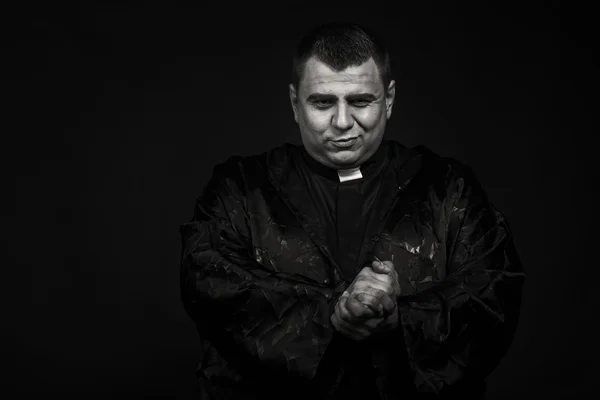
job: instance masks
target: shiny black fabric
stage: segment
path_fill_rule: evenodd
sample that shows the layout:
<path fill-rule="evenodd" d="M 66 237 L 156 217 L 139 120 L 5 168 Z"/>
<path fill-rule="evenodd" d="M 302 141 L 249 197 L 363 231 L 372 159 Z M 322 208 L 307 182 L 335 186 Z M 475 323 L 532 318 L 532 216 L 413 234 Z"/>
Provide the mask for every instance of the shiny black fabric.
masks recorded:
<path fill-rule="evenodd" d="M 453 159 L 441 158 L 421 146 L 410 150 L 394 142 L 386 142 L 390 162 L 382 173 L 382 183 L 372 207 L 363 242 L 357 251 L 359 267 L 376 258 L 393 261 L 400 278 L 402 294 L 399 300 L 400 323 L 397 330 L 355 344 L 335 332 L 329 319 L 336 301 L 348 284 L 327 240 L 327 230 L 301 176 L 293 166 L 293 158 L 303 149 L 289 144 L 254 157 L 233 157 L 216 167 L 204 192 L 197 200 L 193 219 L 181 227 L 183 246 L 181 265 L 182 301 L 188 313 L 196 323 L 205 348 L 198 372 L 206 398 L 312 398 L 333 399 L 343 397 L 345 368 L 339 357 L 351 357 L 355 348 L 368 355 L 381 399 L 483 398 L 484 379 L 498 363 L 511 341 L 518 317 L 524 274 L 507 224 L 502 215 L 490 203 L 471 170 Z"/>

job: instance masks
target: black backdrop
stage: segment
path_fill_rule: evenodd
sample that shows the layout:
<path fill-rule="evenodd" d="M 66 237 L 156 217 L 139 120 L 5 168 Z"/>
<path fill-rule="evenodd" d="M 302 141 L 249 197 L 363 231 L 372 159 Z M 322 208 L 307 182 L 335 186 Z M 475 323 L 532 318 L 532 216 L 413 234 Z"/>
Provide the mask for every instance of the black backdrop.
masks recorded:
<path fill-rule="evenodd" d="M 192 398 L 200 342 L 179 301 L 180 224 L 190 219 L 193 205 L 215 164 L 234 154 L 254 154 L 285 142 L 300 143 L 287 96 L 292 51 L 296 38 L 314 25 L 335 18 L 349 18 L 378 28 L 388 37 L 397 79 L 397 102 L 386 135 L 409 145 L 424 144 L 443 155 L 453 156 L 473 166 L 497 207 L 509 217 L 528 275 L 520 327 L 509 354 L 490 377 L 489 399 L 507 399 L 523 395 L 552 399 L 571 398 L 590 393 L 596 384 L 598 341 L 592 327 L 599 304 L 592 291 L 597 264 L 587 260 L 595 248 L 590 234 L 594 225 L 593 172 L 592 121 L 592 13 L 557 1 L 497 6 L 412 4 L 397 1 L 393 9 L 383 3 L 322 9 L 322 4 L 296 3 L 268 7 L 165 2 L 161 5 L 83 2 L 74 6 L 29 4 L 4 12 L 3 85 L 9 108 L 4 108 L 2 171 L 16 199 L 2 195 L 3 262 L 3 359 L 10 365 L 6 388 L 17 390 L 21 399 L 38 393 L 88 398 Z"/>

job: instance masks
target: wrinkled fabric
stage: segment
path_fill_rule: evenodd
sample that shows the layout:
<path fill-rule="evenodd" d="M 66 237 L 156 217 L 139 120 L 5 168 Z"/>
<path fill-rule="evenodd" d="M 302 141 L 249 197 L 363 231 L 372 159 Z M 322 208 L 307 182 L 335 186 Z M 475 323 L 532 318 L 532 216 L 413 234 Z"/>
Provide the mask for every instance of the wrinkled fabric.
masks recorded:
<path fill-rule="evenodd" d="M 306 185 L 291 162 L 302 148 L 287 144 L 260 155 L 249 157 L 236 156 L 215 167 L 212 177 L 196 204 L 192 221 L 181 226 L 182 242 L 181 278 L 182 300 L 188 314 L 195 321 L 205 349 L 197 372 L 208 398 L 243 398 L 285 396 L 274 388 L 287 387 L 286 398 L 339 398 L 344 389 L 340 385 L 345 368 L 322 368 L 329 360 L 338 358 L 354 346 L 364 348 L 373 367 L 381 399 L 440 398 L 483 398 L 484 380 L 504 355 L 514 334 L 518 318 L 524 273 L 506 220 L 491 204 L 470 168 L 454 160 L 437 156 L 422 146 L 410 149 L 391 141 L 387 143 L 390 159 L 361 244 L 357 250 L 359 267 L 376 258 L 393 261 L 403 290 L 398 302 L 400 323 L 397 329 L 357 344 L 346 342 L 333 329 L 330 319 L 337 298 L 348 285 L 327 241 L 326 225 L 313 205 Z"/>

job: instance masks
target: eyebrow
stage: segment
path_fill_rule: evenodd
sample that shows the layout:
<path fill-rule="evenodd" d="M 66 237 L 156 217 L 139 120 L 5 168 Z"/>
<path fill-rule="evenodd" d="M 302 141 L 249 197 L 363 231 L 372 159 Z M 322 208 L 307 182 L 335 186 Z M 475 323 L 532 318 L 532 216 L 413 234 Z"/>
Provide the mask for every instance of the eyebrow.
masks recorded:
<path fill-rule="evenodd" d="M 338 98 L 334 95 L 323 93 L 312 93 L 307 97 L 307 101 L 311 102 L 313 101 L 334 100 Z M 377 97 L 371 93 L 357 93 L 346 96 L 346 99 L 351 100 L 360 100 L 373 101 L 377 99 Z"/>

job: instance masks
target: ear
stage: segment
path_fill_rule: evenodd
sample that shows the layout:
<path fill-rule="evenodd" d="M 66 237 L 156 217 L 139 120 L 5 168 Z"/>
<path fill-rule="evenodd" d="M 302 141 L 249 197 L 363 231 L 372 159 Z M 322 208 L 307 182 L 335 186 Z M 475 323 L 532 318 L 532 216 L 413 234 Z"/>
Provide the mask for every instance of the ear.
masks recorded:
<path fill-rule="evenodd" d="M 297 105 L 298 99 L 296 87 L 292 84 L 289 84 L 289 93 L 291 105 L 293 110 L 294 116 L 295 121 L 298 123 L 298 112 Z"/>
<path fill-rule="evenodd" d="M 385 98 L 387 119 L 391 118 L 392 112 L 392 108 L 394 103 L 395 97 L 395 81 L 391 80 L 387 90 Z"/>

